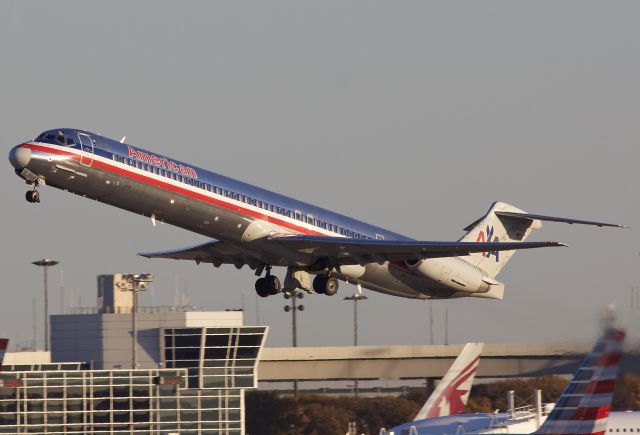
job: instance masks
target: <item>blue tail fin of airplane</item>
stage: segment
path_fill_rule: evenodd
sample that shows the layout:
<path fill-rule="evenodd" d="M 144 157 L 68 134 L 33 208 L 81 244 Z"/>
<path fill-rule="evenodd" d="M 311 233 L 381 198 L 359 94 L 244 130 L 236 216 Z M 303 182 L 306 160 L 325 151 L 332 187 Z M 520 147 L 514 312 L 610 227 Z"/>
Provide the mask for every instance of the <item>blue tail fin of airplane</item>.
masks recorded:
<path fill-rule="evenodd" d="M 546 421 L 534 434 L 541 435 L 562 435 L 566 434 L 587 435 L 605 435 L 607 420 L 609 415 L 615 382 L 617 377 L 623 342 L 625 334 L 621 329 L 608 328 L 585 359 L 569 384 L 565 389 Z"/>

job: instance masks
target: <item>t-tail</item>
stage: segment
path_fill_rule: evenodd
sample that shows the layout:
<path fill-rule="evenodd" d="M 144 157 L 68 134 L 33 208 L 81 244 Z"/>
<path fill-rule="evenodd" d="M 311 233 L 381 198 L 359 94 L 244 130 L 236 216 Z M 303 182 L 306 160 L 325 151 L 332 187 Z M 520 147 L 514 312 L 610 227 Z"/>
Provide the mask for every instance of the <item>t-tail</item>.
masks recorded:
<path fill-rule="evenodd" d="M 4 357 L 6 350 L 7 349 L 9 340 L 7 339 L 1 339 L 0 337 L 0 368 L 1 370 L 4 358 Z"/>
<path fill-rule="evenodd" d="M 543 425 L 534 433 L 540 435 L 563 435 L 567 434 L 586 435 L 605 435 L 615 383 L 617 377 L 625 332 L 619 329 L 608 328 L 582 363 L 571 382 L 567 386 Z"/>
<path fill-rule="evenodd" d="M 479 362 L 480 354 L 483 348 L 483 343 L 467 343 L 445 375 L 435 390 L 430 396 L 414 419 L 414 421 L 421 420 L 428 418 L 452 415 L 464 412 L 465 408 L 476 373 Z"/>
<path fill-rule="evenodd" d="M 465 228 L 466 234 L 459 240 L 466 242 L 524 242 L 534 229 L 539 229 L 542 225 L 542 221 L 561 222 L 565 223 L 626 228 L 625 226 L 600 222 L 540 215 L 527 213 L 509 204 L 502 202 L 494 202 L 486 214 Z M 485 272 L 489 277 L 495 277 L 512 257 L 516 251 L 497 251 L 491 251 L 471 254 L 460 258 Z"/>

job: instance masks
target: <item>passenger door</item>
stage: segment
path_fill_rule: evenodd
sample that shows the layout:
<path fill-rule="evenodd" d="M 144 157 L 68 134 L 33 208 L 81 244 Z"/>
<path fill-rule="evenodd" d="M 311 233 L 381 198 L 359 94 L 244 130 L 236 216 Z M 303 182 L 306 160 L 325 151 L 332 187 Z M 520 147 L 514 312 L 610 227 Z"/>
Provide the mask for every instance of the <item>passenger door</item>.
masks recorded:
<path fill-rule="evenodd" d="M 83 153 L 81 152 L 80 163 L 85 166 L 91 166 L 94 156 L 94 145 L 93 141 L 89 135 L 82 133 L 78 133 L 78 137 L 80 142 L 80 148 Z"/>

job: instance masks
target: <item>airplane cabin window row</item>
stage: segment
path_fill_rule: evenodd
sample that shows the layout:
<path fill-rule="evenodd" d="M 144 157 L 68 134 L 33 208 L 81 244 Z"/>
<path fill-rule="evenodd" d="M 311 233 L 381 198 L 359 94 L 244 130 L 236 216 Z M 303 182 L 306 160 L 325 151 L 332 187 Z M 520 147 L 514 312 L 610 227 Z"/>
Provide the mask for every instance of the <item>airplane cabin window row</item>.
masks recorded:
<path fill-rule="evenodd" d="M 288 217 L 293 218 L 297 220 L 350 238 L 363 239 L 368 239 L 369 237 L 343 227 L 329 223 L 315 218 L 311 215 L 305 214 L 297 210 L 292 210 L 277 206 L 233 191 L 196 180 L 159 167 L 115 154 L 112 155 L 113 160 L 165 177 L 205 190 L 209 192 L 251 205 L 262 209 Z"/>

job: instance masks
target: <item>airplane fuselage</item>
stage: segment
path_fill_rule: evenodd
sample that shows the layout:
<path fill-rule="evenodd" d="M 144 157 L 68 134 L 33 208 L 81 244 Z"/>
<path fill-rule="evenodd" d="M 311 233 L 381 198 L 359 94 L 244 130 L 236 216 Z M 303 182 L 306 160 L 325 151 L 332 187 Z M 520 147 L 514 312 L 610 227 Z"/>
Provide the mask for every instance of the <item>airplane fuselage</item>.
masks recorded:
<path fill-rule="evenodd" d="M 221 241 L 245 251 L 248 255 L 238 258 L 237 266 L 263 264 L 271 266 L 309 266 L 311 259 L 300 253 L 260 243 L 261 239 L 277 234 L 298 234 L 359 239 L 412 240 L 407 237 L 304 202 L 299 201 L 143 149 L 82 130 L 62 129 L 44 132 L 34 140 L 19 145 L 11 151 L 10 158 L 17 174 L 29 182 L 48 185 L 186 229 Z M 402 264 L 385 262 L 343 266 L 333 273 L 341 279 L 376 291 L 398 296 L 422 299 L 474 296 L 479 297 L 494 297 L 485 293 L 456 292 L 455 288 L 417 274 Z M 456 258 L 441 259 L 447 262 L 463 261 Z"/>

